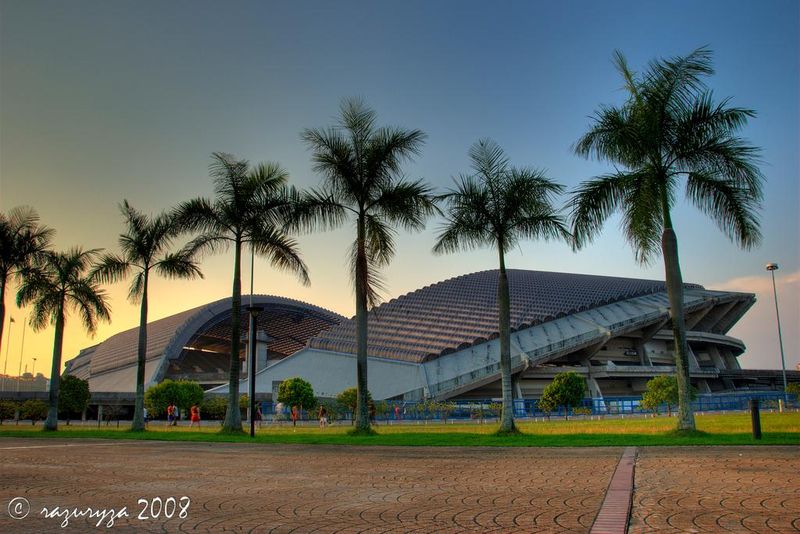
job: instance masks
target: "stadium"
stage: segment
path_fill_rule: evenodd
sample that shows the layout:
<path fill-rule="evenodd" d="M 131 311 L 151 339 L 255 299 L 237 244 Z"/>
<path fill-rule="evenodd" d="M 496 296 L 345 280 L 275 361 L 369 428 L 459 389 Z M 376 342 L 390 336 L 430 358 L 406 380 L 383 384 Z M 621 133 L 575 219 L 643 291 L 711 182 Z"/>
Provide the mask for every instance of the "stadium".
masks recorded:
<path fill-rule="evenodd" d="M 652 376 L 674 373 L 672 344 L 665 284 L 659 281 L 589 275 L 520 270 L 508 270 L 511 299 L 511 339 L 514 396 L 518 399 L 536 399 L 557 373 L 569 370 L 582 374 L 587 380 L 587 398 L 639 396 Z M 490 270 L 463 275 L 422 288 L 382 304 L 369 312 L 369 385 L 373 398 L 398 401 L 487 399 L 500 397 L 497 285 L 498 271 Z M 257 320 L 257 355 L 256 392 L 262 400 L 273 400 L 281 380 L 298 375 L 311 382 L 318 397 L 331 398 L 355 383 L 356 356 L 355 321 L 310 304 L 277 296 L 255 295 L 252 303 L 263 308 Z M 715 393 L 783 389 L 779 370 L 742 370 L 737 359 L 745 352 L 745 343 L 727 334 L 755 302 L 754 294 L 708 290 L 696 284 L 685 284 L 685 306 L 692 382 L 700 393 Z M 231 299 L 224 299 L 149 323 L 146 372 L 146 388 L 167 378 L 195 380 L 210 392 L 227 393 L 230 334 Z M 67 364 L 67 372 L 88 380 L 94 396 L 121 404 L 132 404 L 135 388 L 137 327 L 83 350 Z M 246 392 L 249 378 L 244 364 L 247 334 L 243 335 L 240 391 Z M 789 371 L 791 381 L 800 380 L 800 372 Z"/>

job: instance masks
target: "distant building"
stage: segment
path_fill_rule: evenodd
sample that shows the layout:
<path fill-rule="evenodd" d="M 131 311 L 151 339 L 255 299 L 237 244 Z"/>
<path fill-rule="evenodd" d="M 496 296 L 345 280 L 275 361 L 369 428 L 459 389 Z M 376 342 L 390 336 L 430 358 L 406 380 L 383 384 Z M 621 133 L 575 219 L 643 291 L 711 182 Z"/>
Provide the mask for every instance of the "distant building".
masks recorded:
<path fill-rule="evenodd" d="M 558 372 L 573 370 L 586 377 L 591 397 L 640 395 L 650 377 L 674 373 L 673 344 L 668 315 L 669 303 L 663 281 L 521 270 L 510 270 L 513 387 L 517 398 L 536 398 Z M 497 270 L 489 270 L 445 280 L 384 303 L 369 313 L 369 387 L 375 399 L 435 399 L 493 398 L 500 397 L 497 289 Z M 311 382 L 317 395 L 330 398 L 355 384 L 356 322 L 310 304 L 280 297 L 256 295 L 253 303 L 264 308 L 258 319 L 256 391 L 269 398 L 283 379 L 300 375 Z M 685 303 L 692 381 L 701 393 L 772 389 L 782 386 L 780 371 L 741 370 L 738 359 L 746 350 L 743 342 L 726 334 L 755 302 L 754 294 L 707 290 L 696 284 L 685 284 Z M 197 380 L 204 388 L 223 393 L 227 391 L 230 333 L 230 298 L 149 323 L 146 380 L 148 386 L 167 378 Z M 131 399 L 135 390 L 137 327 L 87 348 L 67 363 L 67 372 L 89 380 L 91 392 L 115 393 Z M 240 367 L 240 391 L 247 392 L 247 371 Z M 247 345 L 243 342 L 238 359 L 243 362 Z M 800 373 L 789 371 L 791 381 L 800 381 Z M 243 305 L 242 314 L 246 339 L 246 311 Z"/>
<path fill-rule="evenodd" d="M 21 377 L 16 376 L 0 375 L 0 391 L 15 392 L 44 392 L 49 390 L 49 379 L 39 372 L 35 377 L 30 373 L 25 372 Z"/>

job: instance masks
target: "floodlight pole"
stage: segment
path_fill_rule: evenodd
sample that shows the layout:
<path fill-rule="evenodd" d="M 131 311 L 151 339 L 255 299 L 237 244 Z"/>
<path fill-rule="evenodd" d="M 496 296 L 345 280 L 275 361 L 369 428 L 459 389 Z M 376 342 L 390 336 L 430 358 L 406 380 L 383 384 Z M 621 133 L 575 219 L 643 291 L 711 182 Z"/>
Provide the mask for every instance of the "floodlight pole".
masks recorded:
<path fill-rule="evenodd" d="M 248 346 L 249 358 L 248 383 L 249 389 L 250 430 L 250 437 L 255 437 L 255 385 L 256 363 L 256 352 L 257 340 L 255 339 L 256 325 L 256 320 L 259 313 L 263 308 L 256 306 L 249 306 L 247 309 L 249 313 L 249 342 Z"/>
<path fill-rule="evenodd" d="M 788 402 L 787 382 L 786 373 L 784 351 L 782 340 L 782 336 L 780 319 L 776 286 L 775 275 L 774 273 L 779 267 L 777 263 L 768 263 L 765 268 L 771 273 L 772 277 L 773 288 L 776 312 L 777 325 L 782 368 L 782 374 L 784 390 L 784 406 L 787 406 Z"/>
<path fill-rule="evenodd" d="M 7 382 L 7 368 L 11 336 L 12 330 L 11 326 L 15 323 L 13 316 L 9 316 L 9 322 L 8 335 L 6 339 L 7 348 L 6 350 L 5 361 L 3 369 L 3 390 L 5 390 Z"/>
<path fill-rule="evenodd" d="M 20 351 L 20 358 L 16 391 L 19 393 L 20 389 L 20 385 L 22 373 L 22 360 L 24 352 L 25 330 L 25 324 L 27 320 L 27 316 L 25 316 L 23 320 L 22 329 L 22 339 Z"/>

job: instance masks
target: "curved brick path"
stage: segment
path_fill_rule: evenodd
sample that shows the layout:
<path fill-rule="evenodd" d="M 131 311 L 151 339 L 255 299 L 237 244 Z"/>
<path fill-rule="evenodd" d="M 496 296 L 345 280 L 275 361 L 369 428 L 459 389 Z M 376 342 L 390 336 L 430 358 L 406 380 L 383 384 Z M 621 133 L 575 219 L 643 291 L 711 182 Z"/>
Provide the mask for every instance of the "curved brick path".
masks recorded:
<path fill-rule="evenodd" d="M 689 450 L 681 448 L 640 448 L 636 467 L 632 514 L 629 533 L 655 532 L 674 533 L 707 532 L 724 532 L 783 533 L 800 532 L 800 447 L 694 447 Z"/>
<path fill-rule="evenodd" d="M 348 447 L 328 446 L 279 446 L 228 444 L 63 441 L 70 447 L 54 447 L 55 441 L 2 439 L 0 449 L 0 532 L 62 532 L 56 519 L 33 518 L 42 506 L 123 507 L 137 512 L 136 499 L 187 495 L 193 500 L 186 520 L 118 522 L 110 532 L 133 531 L 133 527 L 154 532 L 217 532 L 225 529 L 238 532 L 587 532 L 596 515 L 622 450 L 618 448 L 581 449 Z M 16 495 L 28 498 L 35 513 L 21 521 L 11 521 L 4 507 Z M 87 528 L 86 520 L 71 520 L 72 531 Z M 42 448 L 8 449 L 30 445 Z"/>

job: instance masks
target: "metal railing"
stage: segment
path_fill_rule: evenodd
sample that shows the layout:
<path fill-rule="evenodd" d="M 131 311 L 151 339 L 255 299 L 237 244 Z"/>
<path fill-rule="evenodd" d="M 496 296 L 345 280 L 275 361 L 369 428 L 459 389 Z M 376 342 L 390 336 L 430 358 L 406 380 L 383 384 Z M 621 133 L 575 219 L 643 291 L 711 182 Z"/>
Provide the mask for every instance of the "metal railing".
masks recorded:
<path fill-rule="evenodd" d="M 374 417 L 375 421 L 432 421 L 455 420 L 489 420 L 499 417 L 502 405 L 499 399 L 475 399 L 477 400 L 427 401 L 379 401 L 375 403 Z M 641 397 L 628 397 L 585 398 L 579 406 L 566 408 L 562 406 L 549 413 L 539 409 L 538 399 L 514 399 L 514 417 L 527 418 L 577 416 L 617 416 L 654 413 L 641 405 Z M 785 394 L 779 391 L 755 391 L 736 393 L 699 395 L 692 403 L 693 412 L 711 412 L 748 411 L 750 399 L 759 399 L 762 409 L 777 409 Z M 334 404 L 326 402 L 329 419 L 352 420 L 352 412 L 342 409 L 336 410 Z M 275 405 L 267 400 L 261 403 L 262 413 L 272 419 L 275 415 Z M 787 409 L 800 409 L 800 402 L 796 396 L 790 394 Z M 316 419 L 317 411 L 303 411 L 300 418 L 305 420 Z M 278 418 L 289 420 L 289 408 L 285 406 Z M 670 409 L 667 405 L 662 405 L 656 412 L 667 413 Z M 670 410 L 674 412 L 678 409 L 674 405 Z"/>

